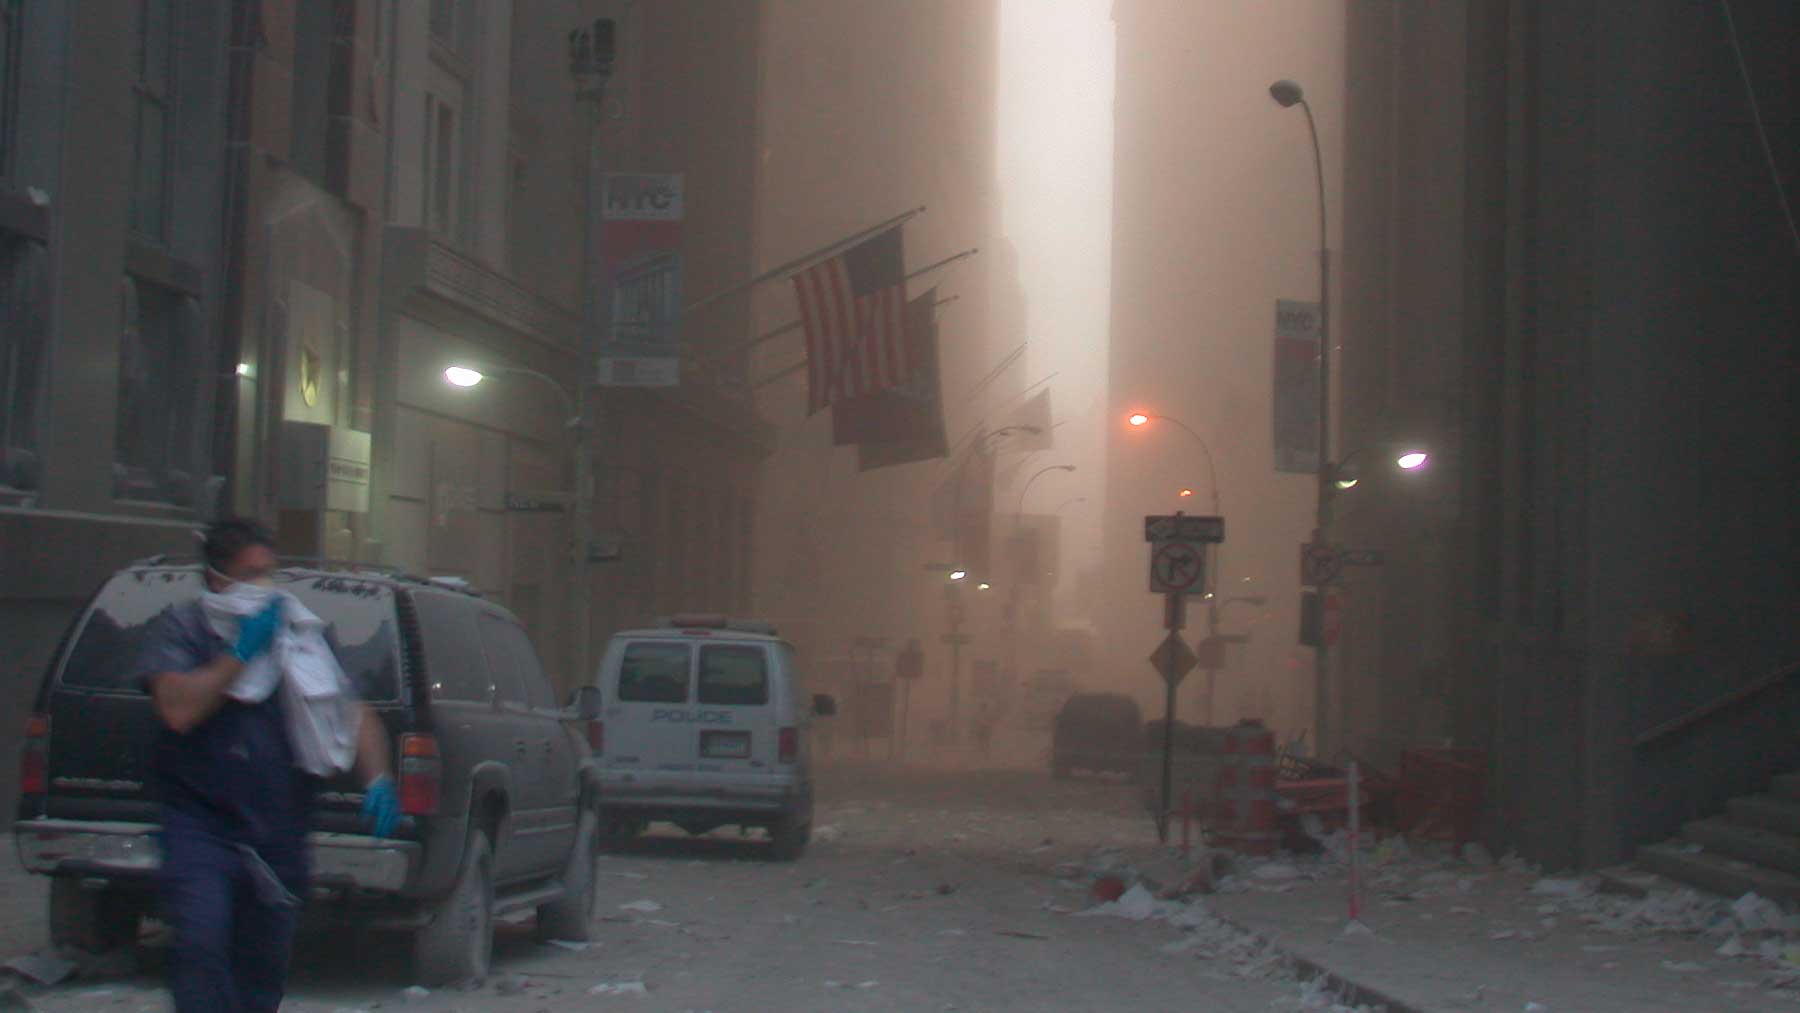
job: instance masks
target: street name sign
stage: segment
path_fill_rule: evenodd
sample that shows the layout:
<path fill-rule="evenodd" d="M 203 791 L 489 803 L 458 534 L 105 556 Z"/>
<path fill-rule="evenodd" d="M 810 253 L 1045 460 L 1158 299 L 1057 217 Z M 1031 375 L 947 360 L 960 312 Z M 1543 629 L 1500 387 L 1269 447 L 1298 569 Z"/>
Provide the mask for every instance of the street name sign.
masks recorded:
<path fill-rule="evenodd" d="M 1174 541 L 1186 541 L 1208 543 L 1221 543 L 1225 540 L 1223 517 L 1206 517 L 1177 514 L 1173 515 L 1151 515 L 1145 517 L 1145 540 L 1149 542 Z"/>
<path fill-rule="evenodd" d="M 506 506 L 509 511 L 522 512 L 559 512 L 564 510 L 569 497 L 568 493 L 554 492 L 550 493 L 509 493 L 506 498 Z"/>
<path fill-rule="evenodd" d="M 1303 543 L 1300 548 L 1300 573 L 1302 586 L 1316 587 L 1329 583 L 1337 577 L 1343 564 L 1343 559 L 1334 546 L 1321 543 Z"/>
<path fill-rule="evenodd" d="M 1196 665 L 1197 658 L 1193 651 L 1177 633 L 1171 631 L 1151 655 L 1149 660 L 1170 687 L 1177 686 Z"/>

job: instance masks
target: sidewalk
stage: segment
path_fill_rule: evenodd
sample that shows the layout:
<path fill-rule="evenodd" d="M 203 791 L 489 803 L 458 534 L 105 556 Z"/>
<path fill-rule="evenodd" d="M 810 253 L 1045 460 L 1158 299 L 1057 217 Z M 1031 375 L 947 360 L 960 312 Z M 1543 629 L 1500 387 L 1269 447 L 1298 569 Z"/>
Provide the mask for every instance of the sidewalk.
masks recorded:
<path fill-rule="evenodd" d="M 1341 857 L 1289 858 L 1240 864 L 1213 895 L 1190 898 L 1188 907 L 1205 909 L 1337 977 L 1414 1009 L 1622 1013 L 1634 1011 L 1789 1010 L 1800 1007 L 1800 922 L 1753 895 L 1733 901 L 1704 896 L 1655 880 L 1645 898 L 1600 893 L 1598 878 L 1546 878 L 1519 862 L 1493 863 L 1477 851 L 1473 865 L 1440 846 L 1409 845 L 1397 839 L 1365 853 L 1363 923 L 1368 932 L 1347 932 L 1347 872 Z M 1146 859 L 1143 869 L 1169 868 L 1168 860 Z"/>

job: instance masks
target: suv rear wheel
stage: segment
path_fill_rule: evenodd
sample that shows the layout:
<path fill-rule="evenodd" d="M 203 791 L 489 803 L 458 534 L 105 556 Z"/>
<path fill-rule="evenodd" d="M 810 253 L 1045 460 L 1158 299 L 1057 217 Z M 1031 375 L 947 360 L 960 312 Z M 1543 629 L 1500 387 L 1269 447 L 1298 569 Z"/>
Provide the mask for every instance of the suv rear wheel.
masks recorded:
<path fill-rule="evenodd" d="M 589 941 L 592 930 L 592 921 L 597 905 L 597 882 L 595 864 L 599 854 L 599 823 L 597 814 L 590 808 L 581 814 L 574 847 L 561 878 L 565 893 L 556 900 L 540 906 L 537 911 L 537 936 L 542 941 L 561 940 L 577 942 Z"/>
<path fill-rule="evenodd" d="M 485 832 L 478 829 L 471 833 L 456 884 L 432 915 L 431 921 L 417 932 L 414 942 L 415 975 L 422 986 L 433 987 L 485 980 L 491 963 L 493 931 L 492 851 Z"/>
<path fill-rule="evenodd" d="M 99 954 L 136 942 L 144 906 L 140 899 L 115 886 L 92 889 L 83 886 L 79 878 L 58 875 L 51 882 L 49 905 L 49 933 L 52 946 L 59 949 L 66 947 Z"/>
<path fill-rule="evenodd" d="M 788 815 L 769 828 L 772 845 L 772 856 L 776 861 L 789 862 L 797 860 L 802 854 L 810 840 L 811 828 L 810 823 L 803 823 L 798 816 Z"/>

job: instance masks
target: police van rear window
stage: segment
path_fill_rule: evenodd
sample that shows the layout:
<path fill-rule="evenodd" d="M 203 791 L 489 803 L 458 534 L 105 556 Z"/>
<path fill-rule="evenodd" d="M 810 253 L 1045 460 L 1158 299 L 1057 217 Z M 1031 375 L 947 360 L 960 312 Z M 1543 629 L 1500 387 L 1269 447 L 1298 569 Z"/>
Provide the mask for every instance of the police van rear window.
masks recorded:
<path fill-rule="evenodd" d="M 768 678 L 764 649 L 759 646 L 709 645 L 701 648 L 698 686 L 699 704 L 751 706 L 767 704 L 768 700 Z"/>
<path fill-rule="evenodd" d="M 684 703 L 688 701 L 689 683 L 690 647 L 683 643 L 636 642 L 627 645 L 621 664 L 618 691 L 618 701 L 642 703 Z"/>

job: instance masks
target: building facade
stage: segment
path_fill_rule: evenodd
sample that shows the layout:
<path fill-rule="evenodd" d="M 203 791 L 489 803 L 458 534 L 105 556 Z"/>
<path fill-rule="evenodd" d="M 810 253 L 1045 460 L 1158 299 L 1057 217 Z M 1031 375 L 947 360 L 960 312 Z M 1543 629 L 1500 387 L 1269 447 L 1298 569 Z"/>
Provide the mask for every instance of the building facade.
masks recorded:
<path fill-rule="evenodd" d="M 1552 867 L 1610 863 L 1800 762 L 1795 745 L 1800 498 L 1793 435 L 1800 404 L 1800 241 L 1783 215 L 1776 180 L 1796 179 L 1796 8 L 1778 0 L 1734 0 L 1730 22 L 1718 5 L 1490 0 L 1463 5 L 1350 4 L 1344 257 L 1345 431 L 1353 436 L 1422 435 L 1442 451 L 1444 469 L 1425 486 L 1379 485 L 1346 521 L 1351 536 L 1389 549 L 1388 566 L 1367 581 L 1349 623 L 1362 648 L 1347 659 L 1351 734 L 1365 744 L 1452 740 L 1487 751 L 1492 838 Z"/>
<path fill-rule="evenodd" d="M 253 514 L 276 523 L 286 554 L 456 578 L 518 612 L 566 688 L 588 668 L 574 646 L 574 581 L 590 580 L 594 650 L 612 630 L 677 610 L 742 608 L 749 598 L 756 489 L 768 441 L 740 371 L 693 367 L 673 389 L 594 389 L 586 399 L 587 445 L 595 456 L 590 560 L 577 566 L 572 511 L 539 509 L 572 489 L 575 447 L 563 396 L 510 369 L 536 371 L 568 394 L 594 379 L 584 235 L 593 171 L 682 172 L 689 200 L 681 252 L 690 293 L 715 292 L 750 276 L 755 212 L 759 6 L 530 0 L 240 0 L 227 4 L 133 0 L 124 20 L 108 5 L 0 2 L 0 635 L 19 648 L 0 661 L 0 686 L 23 715 L 62 630 L 111 570 L 152 553 L 193 553 L 195 528 L 224 510 Z M 604 103 L 584 106 L 570 73 L 569 32 L 614 17 L 619 53 Z M 750 331 L 748 297 L 720 300 L 687 322 L 687 351 L 743 341 Z M 450 386 L 442 371 L 459 362 L 488 368 L 492 380 L 469 390 Z"/>

